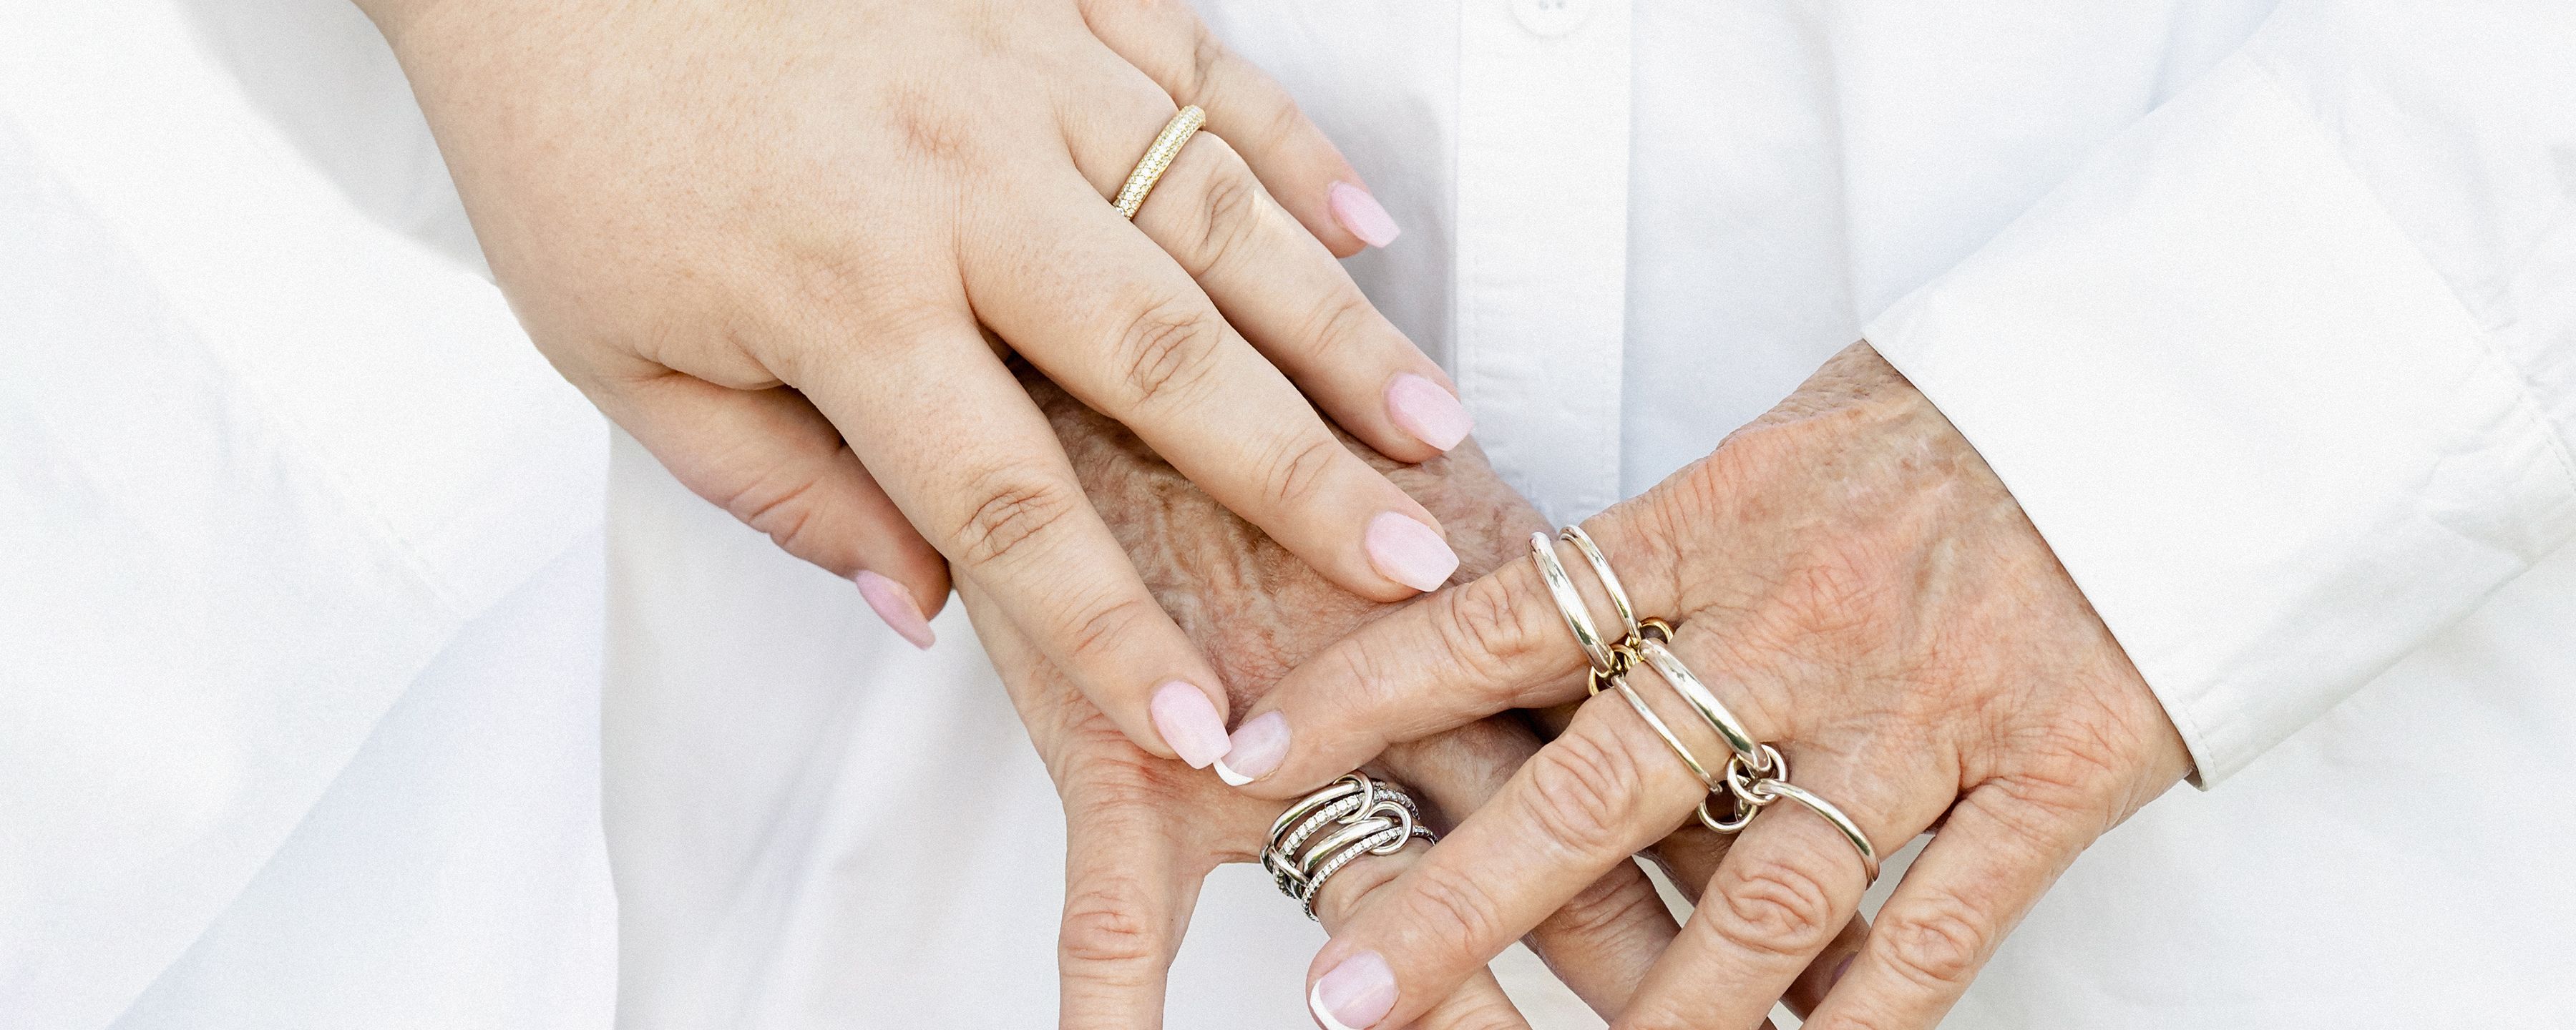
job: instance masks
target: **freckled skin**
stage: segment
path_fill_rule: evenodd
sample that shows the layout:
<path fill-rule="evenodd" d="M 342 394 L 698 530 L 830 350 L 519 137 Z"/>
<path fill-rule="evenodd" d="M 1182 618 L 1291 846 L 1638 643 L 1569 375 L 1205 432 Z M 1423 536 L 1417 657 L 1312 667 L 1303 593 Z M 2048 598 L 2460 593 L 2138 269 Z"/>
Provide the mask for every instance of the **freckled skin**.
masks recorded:
<path fill-rule="evenodd" d="M 1050 419 L 1088 493 L 1158 598 L 1216 664 L 1240 712 L 1298 663 L 1347 634 L 1407 605 L 1374 603 L 1339 590 L 1181 477 L 1131 434 L 1022 366 L 1021 377 Z M 1004 635 L 986 641 L 1065 800 L 1071 824 L 1107 820 L 1141 834 L 1200 873 L 1218 863 L 1253 861 L 1280 803 L 1251 798 L 1204 773 L 1142 754 L 1053 671 Z M 1535 510 L 1493 472 L 1474 443 L 1419 466 L 1392 462 L 1345 438 L 1348 444 L 1439 516 L 1461 558 L 1461 582 L 1526 557 L 1527 535 L 1550 528 Z M 1545 713 L 1509 713 L 1424 740 L 1394 745 L 1369 767 L 1413 787 L 1434 827 L 1448 827 L 1467 814 L 1439 804 L 1445 791 L 1490 795 L 1537 745 L 1531 729 L 1546 734 L 1564 726 L 1572 707 Z M 1651 952 L 1623 954 L 1565 955 L 1567 949 L 1589 947 L 1605 912 L 1662 908 L 1640 878 L 1613 876 L 1528 941 L 1552 965 L 1584 961 L 1613 970 L 1617 1002 L 1655 956 Z M 1329 929 L 1350 915 L 1420 856 L 1414 851 L 1354 864 L 1336 878 L 1317 906 Z M 1697 884 L 1723 855 L 1727 841 L 1692 824 L 1651 849 L 1649 857 Z M 1422 1025 L 1484 1025 L 1475 1015 L 1495 1004 L 1493 996 L 1462 988 Z M 1809 977 L 1789 992 L 1792 1009 L 1803 1013 L 1823 991 L 1821 977 Z M 1863 924 L 1858 921 L 1816 965 L 1824 971 L 1858 945 Z"/>
<path fill-rule="evenodd" d="M 1247 705 L 1308 655 L 1403 604 L 1381 604 L 1341 591 L 1182 477 L 1125 428 L 1081 404 L 1022 366 L 1022 379 L 1052 422 L 1093 502 L 1157 597 L 1214 662 L 1237 706 Z M 1533 508 L 1497 477 L 1471 442 L 1446 457 L 1417 465 L 1395 464 L 1344 436 L 1344 441 L 1440 517 L 1462 562 L 1460 576 L 1478 575 L 1525 553 L 1521 539 L 1546 525 Z M 1117 735 L 1094 712 L 1070 713 L 1112 740 Z"/>
<path fill-rule="evenodd" d="M 1832 801 L 1884 854 L 1929 825 L 1945 830 L 1911 867 L 1871 931 L 1845 921 L 1860 899 L 1849 845 L 1811 815 L 1758 825 L 1723 847 L 1688 829 L 1657 848 L 1679 886 L 1708 896 L 1620 1022 L 1643 1028 L 1755 1023 L 1777 993 L 1818 1004 L 1809 1026 L 1928 1026 L 1942 1016 L 2016 921 L 2080 851 L 2187 774 L 2190 755 L 2161 706 L 2003 483 L 1934 405 L 1864 343 L 1843 350 L 1778 406 L 1728 437 L 1715 452 L 1585 523 L 1642 607 L 1676 624 L 1671 646 L 1759 741 L 1779 743 L 1796 784 Z M 1601 866 L 1679 822 L 1704 789 L 1645 721 L 1613 705 L 1586 705 L 1452 840 L 1355 919 L 1316 960 L 1319 970 L 1368 949 L 1390 956 L 1406 989 L 1429 993 L 1492 955 Z M 1438 703 L 1448 718 L 1469 718 L 1489 703 L 1547 703 L 1569 695 L 1553 678 L 1581 667 L 1534 572 L 1508 567 L 1363 629 L 1292 675 L 1293 692 L 1274 699 L 1304 729 L 1281 768 L 1252 789 L 1295 791 L 1375 742 L 1371 720 L 1404 707 Z M 1727 748 L 1670 690 L 1645 690 L 1684 745 L 1703 757 Z M 1858 949 L 1848 976 L 1822 1000 L 1816 974 Z M 1416 690 L 1394 697 L 1352 670 L 1392 670 Z M 1496 613 L 1473 635 L 1446 628 L 1478 612 Z M 1595 622 L 1611 618 L 1606 601 L 1592 601 Z M 1388 1018 L 1412 1018 L 1410 994 Z"/>
<path fill-rule="evenodd" d="M 1253 527 L 1215 503 L 1120 425 L 1083 406 L 1023 368 L 1023 379 L 1048 415 L 1102 517 L 1128 551 L 1157 597 L 1216 663 L 1238 705 L 1247 704 L 1300 660 L 1400 604 L 1379 604 L 1336 589 Z M 1345 435 L 1342 440 L 1438 516 L 1461 559 L 1460 577 L 1472 578 L 1524 554 L 1527 533 L 1548 528 L 1532 507 L 1494 474 L 1473 442 L 1418 466 L 1386 460 Z"/>

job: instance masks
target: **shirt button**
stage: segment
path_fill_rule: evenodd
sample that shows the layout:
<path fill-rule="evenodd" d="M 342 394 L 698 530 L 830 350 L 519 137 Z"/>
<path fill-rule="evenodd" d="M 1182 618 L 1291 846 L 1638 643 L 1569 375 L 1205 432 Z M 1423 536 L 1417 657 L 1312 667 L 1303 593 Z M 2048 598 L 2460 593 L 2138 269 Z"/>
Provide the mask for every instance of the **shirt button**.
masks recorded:
<path fill-rule="evenodd" d="M 1514 11 L 1524 28 L 1536 35 L 1551 38 L 1564 36 L 1572 32 L 1588 19 L 1593 5 L 1591 0 L 1514 0 Z"/>

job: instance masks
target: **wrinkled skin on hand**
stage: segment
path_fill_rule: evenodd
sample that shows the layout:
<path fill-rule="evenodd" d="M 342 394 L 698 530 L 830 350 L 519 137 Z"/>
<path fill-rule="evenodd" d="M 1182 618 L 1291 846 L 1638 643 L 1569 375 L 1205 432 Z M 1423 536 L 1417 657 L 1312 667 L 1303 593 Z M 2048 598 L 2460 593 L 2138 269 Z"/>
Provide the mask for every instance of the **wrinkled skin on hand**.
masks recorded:
<path fill-rule="evenodd" d="M 1068 897 L 1059 941 L 1063 1026 L 1159 1026 L 1165 977 L 1201 881 L 1218 863 L 1253 862 L 1280 807 L 1227 789 L 1213 774 L 1141 752 L 1030 648 L 970 589 L 962 593 L 1067 808 Z M 1124 429 L 1023 370 L 1023 377 L 1052 421 L 1087 492 L 1156 595 L 1207 654 L 1241 705 L 1299 660 L 1389 607 L 1336 589 L 1253 527 L 1222 509 Z M 1488 720 L 1387 756 L 1376 768 L 1410 786 L 1432 826 L 1446 826 L 1464 812 L 1449 810 L 1492 790 L 1537 745 L 1525 728 L 1510 720 Z M 1534 512 L 1487 470 L 1471 444 L 1459 456 L 1410 467 L 1367 456 L 1441 516 L 1467 570 L 1489 569 L 1506 541 L 1537 520 Z M 1479 975 L 1420 1021 L 1432 1027 L 1504 1027 L 1524 1025 L 1489 975 Z M 1329 926 L 1421 852 L 1418 848 L 1354 863 L 1331 881 L 1316 907 Z M 1640 880 L 1615 893 L 1652 901 Z M 1295 978 L 1284 974 L 1273 990 L 1296 992 Z"/>
<path fill-rule="evenodd" d="M 2191 756 L 2160 704 L 1994 471 L 1924 395 L 1864 343 L 1846 349 L 1771 412 L 1728 438 L 1715 453 L 1587 523 L 1639 611 L 1672 620 L 1671 650 L 1754 740 L 1777 746 L 1792 784 L 1832 804 L 1881 855 L 1934 828 L 1938 831 L 1878 913 L 1859 954 L 1805 1025 L 1842 1028 L 1930 1027 L 1946 1013 L 2017 920 L 2084 848 L 2188 773 Z M 1409 1000 L 1373 1012 L 1402 1020 L 1610 866 L 1684 822 L 1710 791 L 1627 704 L 1587 703 L 1539 756 L 1334 938 L 1309 975 L 1378 955 Z M 1292 673 L 1247 716 L 1279 715 L 1293 742 L 1281 766 L 1246 789 L 1280 797 L 1377 747 L 1497 711 L 1582 697 L 1561 679 L 1583 665 L 1538 574 L 1521 564 L 1380 619 Z M 1729 847 L 1688 927 L 1649 976 L 1620 1022 L 1626 1027 L 1749 1027 L 1848 932 L 1868 880 L 1853 843 L 1801 802 L 1777 797 Z M 1679 741 L 1714 769 L 1731 748 L 1651 667 L 1628 677 Z M 1606 597 L 1587 570 L 1573 573 L 1597 623 L 1614 625 Z"/>
<path fill-rule="evenodd" d="M 1280 803 L 1247 797 L 1208 774 L 1140 752 L 1001 622 L 977 623 L 1068 810 L 1068 894 L 1060 950 L 1064 1025 L 1152 1026 L 1160 1021 L 1164 978 L 1202 877 L 1221 862 L 1254 862 Z M 1121 428 L 1023 369 L 1023 379 L 1052 421 L 1091 497 L 1158 597 L 1219 668 L 1238 706 L 1249 705 L 1299 661 L 1403 605 L 1375 603 L 1338 590 L 1251 526 L 1227 513 Z M 1604 876 L 1531 933 L 1527 941 L 1576 992 L 1605 1016 L 1616 1013 L 1677 929 L 1637 868 L 1626 864 Z M 1495 474 L 1472 444 L 1422 465 L 1401 465 L 1353 444 L 1356 450 L 1440 517 L 1462 559 L 1462 578 L 1526 558 L 1526 536 L 1546 523 Z M 1519 712 L 1388 749 L 1370 768 L 1410 787 L 1435 829 L 1448 828 L 1497 789 L 1539 744 Z M 1422 854 L 1418 845 L 1398 854 L 1356 862 L 1331 881 L 1316 907 L 1329 930 Z M 1519 1026 L 1519 1018 L 1488 977 L 1478 976 L 1417 1023 L 1438 1027 Z M 1657 857 L 1685 883 L 1704 882 L 1723 845 L 1706 832 L 1686 831 L 1659 845 Z M 1789 993 L 1799 1012 L 1822 993 L 1822 977 L 1810 977 Z M 1827 970 L 1848 949 L 1828 952 L 1817 965 Z M 983 604 L 970 589 L 962 594 L 973 616 Z M 1564 722 L 1560 713 L 1535 720 L 1542 728 Z M 1846 942 L 1857 947 L 1857 921 Z"/>

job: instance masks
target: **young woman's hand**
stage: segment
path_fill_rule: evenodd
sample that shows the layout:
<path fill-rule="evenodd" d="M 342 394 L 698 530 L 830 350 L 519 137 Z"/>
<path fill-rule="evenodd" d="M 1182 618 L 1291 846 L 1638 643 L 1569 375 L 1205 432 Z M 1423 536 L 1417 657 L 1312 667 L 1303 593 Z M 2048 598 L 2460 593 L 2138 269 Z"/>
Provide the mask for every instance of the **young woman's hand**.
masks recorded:
<path fill-rule="evenodd" d="M 1223 750 L 1227 700 L 1212 669 L 1153 599 L 1082 493 L 1047 424 L 1002 364 L 1006 347 L 1131 429 L 1194 483 L 1352 594 L 1387 602 L 1442 584 L 1456 563 L 1433 516 L 1334 440 L 1317 408 L 1385 455 L 1419 462 L 1459 443 L 1468 426 L 1443 373 L 1370 306 L 1334 259 L 1396 231 L 1337 152 L 1274 83 L 1212 41 L 1185 5 L 1073 0 L 362 0 L 399 54 L 446 157 L 494 273 L 537 344 L 564 374 L 689 485 L 805 559 L 857 581 L 874 609 L 925 647 L 952 570 L 1147 752 L 1204 766 Z M 1208 115 L 1130 224 L 1108 202 L 1179 105 Z"/>

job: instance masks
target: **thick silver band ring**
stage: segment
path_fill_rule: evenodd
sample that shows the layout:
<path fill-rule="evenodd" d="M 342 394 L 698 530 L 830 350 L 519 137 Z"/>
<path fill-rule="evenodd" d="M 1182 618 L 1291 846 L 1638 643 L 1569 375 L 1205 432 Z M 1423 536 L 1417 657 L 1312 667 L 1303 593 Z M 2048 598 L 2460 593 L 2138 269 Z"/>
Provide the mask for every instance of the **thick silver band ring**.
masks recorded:
<path fill-rule="evenodd" d="M 1614 666 L 1615 658 L 1608 644 L 1604 641 L 1591 617 L 1586 603 L 1555 553 L 1552 539 L 1545 532 L 1533 532 L 1529 539 L 1533 560 L 1563 619 L 1596 670 Z M 1613 591 L 1614 605 L 1625 611 L 1625 601 L 1610 580 L 1604 585 Z"/>
<path fill-rule="evenodd" d="M 1577 525 L 1569 525 L 1560 529 L 1558 538 L 1573 544 L 1592 568 L 1609 598 L 1629 638 L 1640 638 L 1644 631 L 1620 580 L 1602 551 L 1584 529 Z"/>
<path fill-rule="evenodd" d="M 1316 917 L 1313 903 L 1331 877 L 1362 856 L 1393 854 L 1415 838 L 1436 842 L 1436 836 L 1421 823 L 1418 806 L 1402 788 L 1393 783 L 1355 771 L 1300 799 L 1275 819 L 1261 858 L 1279 890 L 1300 903 L 1309 919 Z"/>
<path fill-rule="evenodd" d="M 1773 771 L 1760 745 L 1731 711 L 1722 704 L 1699 678 L 1663 642 L 1642 637 L 1636 647 L 1641 659 L 1662 677 L 1754 773 L 1768 775 Z"/>
<path fill-rule="evenodd" d="M 1800 803 L 1828 822 L 1851 844 L 1863 866 L 1867 884 L 1874 885 L 1880 875 L 1881 864 L 1873 844 L 1853 820 L 1838 807 L 1815 794 L 1780 778 L 1756 780 L 1751 789 L 1754 794 L 1788 799 Z"/>

